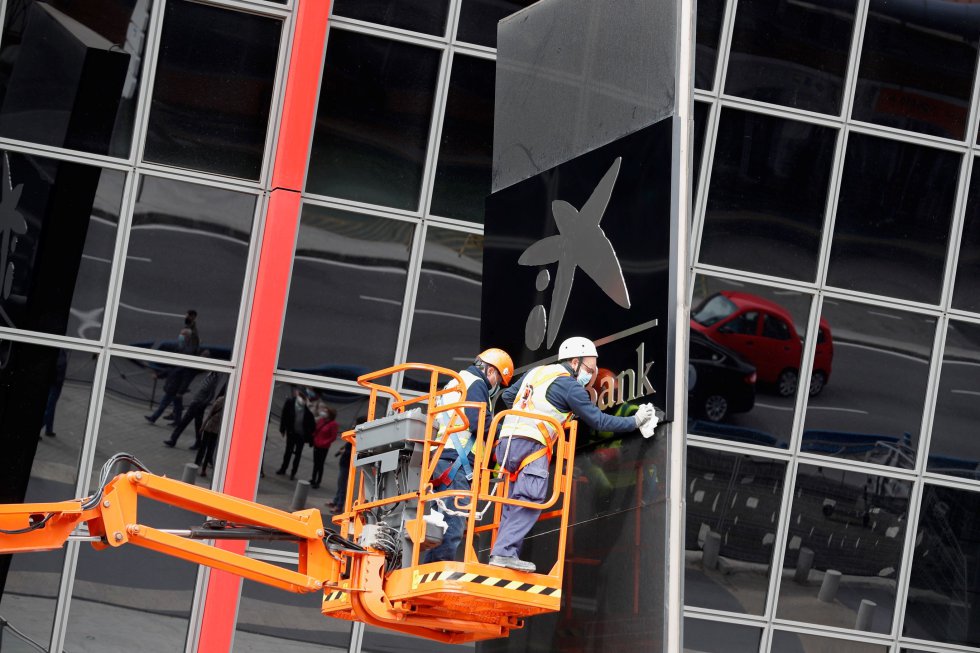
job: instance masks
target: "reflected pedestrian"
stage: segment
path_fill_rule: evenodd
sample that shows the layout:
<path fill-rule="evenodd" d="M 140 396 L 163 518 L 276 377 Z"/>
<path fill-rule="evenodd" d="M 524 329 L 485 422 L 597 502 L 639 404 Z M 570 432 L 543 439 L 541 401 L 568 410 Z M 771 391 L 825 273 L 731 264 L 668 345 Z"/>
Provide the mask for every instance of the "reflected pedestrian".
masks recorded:
<path fill-rule="evenodd" d="M 200 339 L 197 324 L 197 311 L 193 309 L 189 309 L 186 313 L 184 321 L 184 329 L 189 332 L 185 335 L 183 329 L 181 333 L 184 339 L 178 338 L 178 352 L 186 354 L 193 355 L 197 354 L 200 349 Z"/>
<path fill-rule="evenodd" d="M 310 484 L 311 488 L 316 489 L 320 486 L 322 479 L 325 462 L 330 447 L 337 437 L 338 433 L 338 426 L 335 420 L 337 411 L 330 407 L 326 407 L 319 412 L 313 437 L 313 470 Z"/>
<path fill-rule="evenodd" d="M 346 498 L 352 449 L 351 443 L 345 441 L 343 447 L 338 450 L 335 456 L 339 457 L 338 466 L 338 477 L 336 493 L 332 501 L 328 501 L 326 505 L 334 515 L 343 510 Z M 368 417 L 364 416 L 359 416 L 355 422 L 355 427 L 366 422 Z"/>
<path fill-rule="evenodd" d="M 174 407 L 172 421 L 175 425 L 181 421 L 183 410 L 183 396 L 187 391 L 193 379 L 200 372 L 195 369 L 175 366 L 158 375 L 157 378 L 165 378 L 164 395 L 157 409 L 150 415 L 144 415 L 145 419 L 152 424 L 161 416 L 168 406 L 172 403 Z"/>
<path fill-rule="evenodd" d="M 294 388 L 293 397 L 287 399 L 283 406 L 280 419 L 280 434 L 287 440 L 281 467 L 277 470 L 276 475 L 284 475 L 292 460 L 290 480 L 295 480 L 304 445 L 312 441 L 312 435 L 315 428 L 315 420 L 307 405 L 306 393 L 299 387 Z"/>
<path fill-rule="evenodd" d="M 191 402 L 181 419 L 177 422 L 169 438 L 162 441 L 167 447 L 174 447 L 178 439 L 187 426 L 193 421 L 195 425 L 195 442 L 189 449 L 199 449 L 202 437 L 202 425 L 207 408 L 215 397 L 217 393 L 222 374 L 212 370 L 205 377 L 201 385 L 194 394 Z M 208 356 L 209 352 L 205 350 L 201 355 Z"/>
<path fill-rule="evenodd" d="M 201 443 L 194 462 L 200 467 L 200 476 L 205 477 L 208 464 L 213 466 L 216 447 L 221 427 L 225 397 L 224 392 L 226 388 L 222 388 L 221 394 L 212 403 L 205 416 L 201 430 Z"/>

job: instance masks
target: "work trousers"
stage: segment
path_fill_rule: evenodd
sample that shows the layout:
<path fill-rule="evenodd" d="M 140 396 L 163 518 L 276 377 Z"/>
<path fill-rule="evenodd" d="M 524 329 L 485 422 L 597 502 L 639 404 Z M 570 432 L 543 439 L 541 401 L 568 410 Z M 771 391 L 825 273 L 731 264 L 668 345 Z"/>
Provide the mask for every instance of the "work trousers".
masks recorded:
<path fill-rule="evenodd" d="M 444 518 L 448 525 L 441 544 L 426 552 L 423 563 L 454 560 L 466 526 L 466 518 L 452 515 L 445 514 Z M 461 466 L 455 476 L 448 485 L 433 486 L 436 492 L 448 490 L 460 490 L 469 491 L 471 486 L 464 470 Z M 436 465 L 433 475 L 433 481 L 441 476 L 447 469 L 451 468 L 457 459 L 456 450 L 444 449 Z M 449 509 L 456 510 L 456 501 L 454 497 L 448 497 L 443 500 Z M 470 468 L 472 469 L 473 457 L 470 457 Z M 460 499 L 464 506 L 468 502 L 464 499 Z"/>
<path fill-rule="evenodd" d="M 541 510 L 530 508 L 504 505 L 497 537 L 491 555 L 506 557 L 519 557 L 524 538 L 538 520 Z M 543 455 L 531 462 L 521 470 L 515 482 L 511 484 L 509 498 L 541 503 L 546 499 L 549 477 L 549 462 L 547 456 Z M 512 473 L 518 469 L 525 458 L 546 446 L 531 439 L 516 437 L 512 438 L 502 437 L 498 442 L 495 452 L 498 461 L 503 461 L 503 468 Z M 507 453 L 508 441 L 511 447 Z"/>

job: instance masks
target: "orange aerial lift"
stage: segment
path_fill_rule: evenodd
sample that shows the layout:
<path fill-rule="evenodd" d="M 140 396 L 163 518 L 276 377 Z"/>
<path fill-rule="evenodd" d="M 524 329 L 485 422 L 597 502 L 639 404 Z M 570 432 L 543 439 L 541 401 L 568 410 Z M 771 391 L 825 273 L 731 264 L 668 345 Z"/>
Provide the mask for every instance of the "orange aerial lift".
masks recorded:
<path fill-rule="evenodd" d="M 465 387 L 457 372 L 426 364 L 402 364 L 358 377 L 358 383 L 370 390 L 367 422 L 342 435 L 352 446 L 350 477 L 344 512 L 332 518 L 336 528 L 324 525 L 319 510 L 309 509 L 290 513 L 150 473 L 129 454 L 117 454 L 103 466 L 98 490 L 90 497 L 65 502 L 0 505 L 0 554 L 59 549 L 85 523 L 96 550 L 131 543 L 296 593 L 323 591 L 321 612 L 326 616 L 357 621 L 447 643 L 457 643 L 502 637 L 523 625 L 523 617 L 560 610 L 565 537 L 571 492 L 576 430 L 574 421 L 565 429 L 553 419 L 518 411 L 502 411 L 493 418 L 487 438 L 482 437 L 487 407 L 475 402 L 445 402 L 448 380 Z M 552 492 L 543 505 L 509 498 L 509 476 L 491 461 L 498 425 L 509 414 L 550 422 L 558 436 L 552 444 Z M 477 555 L 477 542 L 493 543 L 504 504 L 541 508 L 541 519 L 557 520 L 557 557 L 548 573 L 526 573 L 484 564 Z M 475 432 L 477 457 L 470 490 L 436 490 L 431 481 L 436 462 L 451 433 L 465 430 Z M 296 541 L 300 563 L 295 571 L 218 548 L 211 543 L 220 539 Z M 137 515 L 140 497 L 173 505 L 208 517 L 201 527 L 166 531 L 139 522 Z M 443 514 L 456 514 L 467 519 L 462 561 L 421 564 L 425 550 L 441 542 Z M 408 372 L 429 374 L 429 390 L 421 397 L 406 398 L 380 380 Z M 114 466 L 122 460 L 137 468 L 109 479 Z M 452 412 L 449 429 L 440 434 L 435 417 Z M 463 411 L 467 408 L 478 409 L 478 424 L 470 426 Z M 387 416 L 378 416 L 379 400 L 389 404 Z"/>

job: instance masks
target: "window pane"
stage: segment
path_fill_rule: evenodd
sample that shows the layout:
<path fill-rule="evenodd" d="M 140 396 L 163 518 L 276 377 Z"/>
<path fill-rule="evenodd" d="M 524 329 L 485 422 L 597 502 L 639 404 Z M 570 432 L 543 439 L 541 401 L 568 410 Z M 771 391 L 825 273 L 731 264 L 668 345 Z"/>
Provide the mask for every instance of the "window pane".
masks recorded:
<path fill-rule="evenodd" d="M 696 22 L 695 77 L 694 83 L 696 88 L 707 90 L 712 90 L 714 86 L 715 72 L 717 64 L 717 56 L 725 8 L 725 0 L 704 0 L 697 5 Z"/>
<path fill-rule="evenodd" d="M 818 396 L 812 396 L 808 403 L 801 451 L 907 468 L 914 466 L 925 398 L 928 371 L 936 324 L 933 317 L 825 298 L 820 330 L 827 334 L 823 343 L 818 343 L 818 361 L 823 350 L 828 361 L 826 389 Z M 846 334 L 835 342 L 830 336 L 830 324 L 838 335 Z M 832 356 L 833 372 L 828 363 Z"/>
<path fill-rule="evenodd" d="M 787 448 L 791 436 L 805 334 L 810 312 L 811 297 L 806 294 L 698 275 L 694 286 L 688 374 L 689 433 L 755 444 Z M 774 334 L 765 332 L 766 321 L 779 320 L 784 331 Z M 821 392 L 824 384 L 815 378 L 810 392 Z M 819 372 L 830 365 L 829 355 L 820 359 Z"/>
<path fill-rule="evenodd" d="M 205 349 L 213 358 L 230 359 L 236 333 L 256 199 L 254 195 L 155 177 L 143 177 L 135 207 L 114 338 L 116 343 L 203 355 Z"/>
<path fill-rule="evenodd" d="M 415 227 L 409 223 L 307 205 L 303 209 L 293 268 L 279 360 L 279 368 L 353 380 L 360 374 L 392 365 L 402 311 L 409 258 Z"/>
<path fill-rule="evenodd" d="M 976 426 L 980 421 L 980 403 L 976 400 L 980 393 L 980 325 L 965 322 L 949 321 L 932 432 L 928 462 L 929 471 L 980 480 L 980 444 L 976 437 Z"/>
<path fill-rule="evenodd" d="M 980 492 L 926 485 L 923 494 L 918 523 L 903 631 L 905 636 L 975 647 L 980 645 L 980 586 L 978 582 L 978 559 L 976 553 L 980 548 Z"/>
<path fill-rule="evenodd" d="M 352 623 L 344 620 L 325 617 L 320 611 L 320 605 L 323 597 L 321 593 L 295 594 L 245 579 L 242 585 L 241 599 L 238 608 L 238 622 L 233 641 L 232 651 L 240 653 L 254 653 L 258 651 L 288 651 L 292 653 L 339 653 L 349 651 Z"/>
<path fill-rule="evenodd" d="M 460 15 L 457 31 L 457 40 L 464 41 L 493 48 L 497 46 L 497 24 L 501 20 L 525 7 L 530 6 L 536 0 L 462 0 Z"/>
<path fill-rule="evenodd" d="M 894 3 L 884 0 L 871 0 L 864 36 L 853 111 L 853 118 L 883 125 L 956 139 L 964 137 L 977 54 L 977 39 L 980 32 L 980 19 L 975 11 L 928 11 L 921 6 Z"/>
<path fill-rule="evenodd" d="M 698 192 L 705 140 L 706 129 L 709 116 L 710 104 L 703 102 L 694 102 L 694 110 L 693 141 L 694 151 L 692 175 L 693 186 L 692 187 L 692 207 Z"/>
<path fill-rule="evenodd" d="M 837 133 L 835 129 L 725 108 L 722 112 L 717 138 L 700 252 L 700 260 L 707 263 L 800 280 L 814 280 Z"/>
<path fill-rule="evenodd" d="M 153 93 L 144 158 L 150 161 L 248 179 L 258 179 L 262 163 L 282 24 L 280 20 L 178 0 L 170 0 L 167 4 Z"/>
<path fill-rule="evenodd" d="M 828 283 L 843 288 L 881 294 L 915 301 L 938 303 L 941 287 L 960 160 L 957 154 L 897 141 L 878 138 L 852 132 L 849 136 L 828 272 Z"/>
<path fill-rule="evenodd" d="M 333 29 L 329 36 L 314 133 L 307 184 L 308 192 L 411 210 L 417 210 L 440 58 L 439 50 Z"/>
<path fill-rule="evenodd" d="M 952 302 L 952 307 L 980 313 L 980 162 L 974 158 L 973 172 L 971 177 L 956 274 Z"/>
<path fill-rule="evenodd" d="M 124 173 L 76 163 L 0 151 L 0 241 L 0 326 L 92 339 L 100 339 L 125 179 Z"/>
<path fill-rule="evenodd" d="M 456 55 L 454 60 L 443 125 L 430 214 L 463 219 L 483 223 L 485 198 L 490 194 L 493 133 L 494 85 L 494 61 Z"/>
<path fill-rule="evenodd" d="M 754 627 L 700 619 L 684 618 L 684 653 L 758 653 L 761 636 L 761 630 Z"/>
<path fill-rule="evenodd" d="M 483 236 L 430 227 L 427 231 L 408 352 L 407 361 L 435 364 L 457 370 L 467 367 L 479 352 L 483 250 Z M 428 391 L 429 374 L 409 376 L 422 384 L 416 389 Z"/>
<path fill-rule="evenodd" d="M 335 0 L 333 6 L 334 15 L 357 19 L 403 29 L 437 35 L 444 35 L 448 13 L 448 0 Z"/>
<path fill-rule="evenodd" d="M 761 101 L 826 113 L 839 114 L 854 22 L 855 0 L 821 0 L 811 3 L 800 3 L 789 0 L 740 0 L 737 7 L 725 88 L 727 93 Z"/>
<path fill-rule="evenodd" d="M 775 531 L 779 518 L 786 463 L 753 456 L 739 455 L 688 446 L 687 453 L 686 541 L 685 606 L 759 615 L 764 614 L 775 541 Z"/>
<path fill-rule="evenodd" d="M 901 567 L 905 528 L 911 484 L 888 477 L 801 464 L 798 469 L 783 565 L 784 571 L 780 587 L 777 617 L 825 625 L 885 633 L 891 630 L 898 571 Z"/>
<path fill-rule="evenodd" d="M 2 459 L 3 472 L 0 476 L 0 503 L 65 501 L 77 496 L 78 465 L 88 416 L 96 358 L 91 354 L 0 339 L 0 384 L 3 400 L 0 406 L 0 430 L 3 434 Z M 21 642 L 14 629 L 46 647 L 50 639 L 64 560 L 64 548 L 55 551 L 19 554 L 0 558 L 0 615 L 14 628 L 2 628 L 3 651 L 36 650 Z"/>
<path fill-rule="evenodd" d="M 49 2 L 26 0 L 8 7 L 0 51 L 0 136 L 114 156 L 129 157 L 136 101 L 139 94 L 150 3 L 138 0 L 114 0 L 110 10 L 99 3 L 53 0 Z"/>
<path fill-rule="evenodd" d="M 811 653 L 888 653 L 889 646 L 856 641 L 783 631 L 774 631 L 772 636 L 771 649 L 772 653 L 785 653 L 805 651 Z"/>

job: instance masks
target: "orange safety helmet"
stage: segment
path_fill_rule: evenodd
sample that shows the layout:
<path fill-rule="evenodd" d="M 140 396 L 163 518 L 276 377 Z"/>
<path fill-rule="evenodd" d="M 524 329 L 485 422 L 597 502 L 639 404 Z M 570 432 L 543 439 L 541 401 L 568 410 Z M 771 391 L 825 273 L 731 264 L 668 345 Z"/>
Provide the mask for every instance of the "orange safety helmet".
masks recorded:
<path fill-rule="evenodd" d="M 513 377 L 514 369 L 512 358 L 504 350 L 497 348 L 490 348 L 480 353 L 477 358 L 490 365 L 496 368 L 500 374 L 503 386 L 508 386 Z"/>

